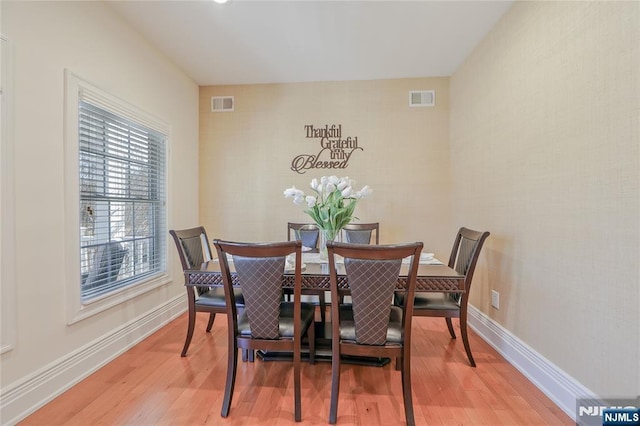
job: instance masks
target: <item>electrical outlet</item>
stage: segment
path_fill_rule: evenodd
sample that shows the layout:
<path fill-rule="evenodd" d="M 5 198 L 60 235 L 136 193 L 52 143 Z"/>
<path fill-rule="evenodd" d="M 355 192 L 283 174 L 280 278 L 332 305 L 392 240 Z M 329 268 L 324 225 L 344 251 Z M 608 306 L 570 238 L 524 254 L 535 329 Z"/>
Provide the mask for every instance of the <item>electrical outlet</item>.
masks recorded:
<path fill-rule="evenodd" d="M 499 309 L 499 294 L 497 291 L 493 290 L 492 289 L 491 296 L 491 306 L 496 309 Z"/>

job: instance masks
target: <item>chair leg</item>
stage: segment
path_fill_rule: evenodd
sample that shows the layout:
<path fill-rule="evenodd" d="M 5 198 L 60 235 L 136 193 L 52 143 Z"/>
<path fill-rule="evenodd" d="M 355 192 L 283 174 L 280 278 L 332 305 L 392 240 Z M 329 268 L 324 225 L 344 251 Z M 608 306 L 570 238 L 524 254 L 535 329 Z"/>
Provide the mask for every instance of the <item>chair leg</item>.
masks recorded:
<path fill-rule="evenodd" d="M 188 318 L 188 326 L 186 339 L 182 350 L 181 357 L 185 357 L 191 342 L 194 330 L 195 324 L 195 314 L 196 314 L 194 309 L 189 309 Z"/>
<path fill-rule="evenodd" d="M 315 364 L 315 325 L 316 324 L 312 323 L 307 330 L 307 335 L 309 343 L 308 347 L 309 349 L 309 360 L 311 364 Z"/>
<path fill-rule="evenodd" d="M 407 426 L 414 426 L 415 424 L 412 397 L 411 379 L 410 360 L 410 355 L 406 353 L 406 356 L 403 356 L 402 363 L 402 370 L 401 374 L 402 380 L 403 397 L 404 401 L 406 422 L 407 422 Z"/>
<path fill-rule="evenodd" d="M 254 350 L 250 349 L 242 349 L 242 361 L 245 362 L 254 362 L 255 360 Z"/>
<path fill-rule="evenodd" d="M 293 362 L 294 372 L 294 416 L 296 423 L 301 421 L 301 363 L 301 339 L 297 338 L 294 344 Z"/>
<path fill-rule="evenodd" d="M 447 326 L 450 333 L 452 339 L 456 339 L 456 335 L 454 330 L 451 317 L 447 317 L 445 318 L 446 320 Z"/>
<path fill-rule="evenodd" d="M 238 350 L 237 343 L 234 336 L 229 336 L 228 358 L 227 371 L 227 375 L 225 387 L 225 393 L 221 411 L 221 416 L 226 418 L 229 413 L 233 395 L 236 375 L 238 356 Z"/>
<path fill-rule="evenodd" d="M 460 326 L 462 338 L 467 356 L 471 366 L 476 368 L 476 364 L 473 357 L 468 339 L 467 324 L 467 314 L 466 309 L 461 309 L 460 322 Z"/>
<path fill-rule="evenodd" d="M 319 300 L 319 306 L 320 310 L 321 322 L 324 326 L 326 319 L 326 309 L 325 292 L 323 291 L 318 294 Z"/>
<path fill-rule="evenodd" d="M 338 397 L 339 393 L 340 379 L 340 355 L 339 348 L 332 347 L 332 379 L 331 398 L 330 407 L 329 424 L 335 424 L 337 420 Z"/>
<path fill-rule="evenodd" d="M 206 332 L 210 332 L 214 323 L 215 317 L 215 313 L 211 312 L 210 315 L 207 326 L 206 331 Z"/>

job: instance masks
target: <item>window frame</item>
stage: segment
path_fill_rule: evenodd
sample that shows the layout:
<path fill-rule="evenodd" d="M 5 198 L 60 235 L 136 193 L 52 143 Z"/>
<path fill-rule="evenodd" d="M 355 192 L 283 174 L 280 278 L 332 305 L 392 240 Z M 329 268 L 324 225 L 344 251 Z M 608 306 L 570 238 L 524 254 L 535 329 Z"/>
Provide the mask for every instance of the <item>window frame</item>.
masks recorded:
<path fill-rule="evenodd" d="M 164 207 L 165 222 L 163 227 L 168 228 L 169 219 L 168 211 L 169 199 L 169 172 L 168 162 L 170 150 L 171 131 L 170 126 L 155 117 L 108 93 L 74 74 L 69 70 L 65 70 L 65 227 L 65 237 L 67 301 L 67 323 L 70 325 L 132 299 L 171 282 L 171 263 L 168 256 L 168 238 L 164 238 L 163 248 L 165 252 L 164 270 L 150 276 L 146 279 L 83 302 L 81 293 L 80 236 L 80 214 L 79 155 L 79 123 L 78 116 L 80 99 L 89 100 L 93 104 L 110 112 L 136 122 L 166 135 L 165 169 L 164 184 L 166 201 Z M 159 231 L 168 235 L 168 229 Z"/>

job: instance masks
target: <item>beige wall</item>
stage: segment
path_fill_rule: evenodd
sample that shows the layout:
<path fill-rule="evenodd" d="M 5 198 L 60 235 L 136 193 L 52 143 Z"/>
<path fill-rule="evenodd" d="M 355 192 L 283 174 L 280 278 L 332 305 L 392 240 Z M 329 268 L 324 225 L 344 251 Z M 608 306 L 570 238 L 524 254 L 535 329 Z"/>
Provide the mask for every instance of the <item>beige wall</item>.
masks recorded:
<path fill-rule="evenodd" d="M 381 224 L 381 243 L 422 240 L 426 249 L 446 259 L 459 223 L 451 222 L 449 168 L 449 112 L 448 77 L 396 80 L 202 87 L 200 91 L 200 217 L 210 236 L 236 240 L 255 240 L 272 241 L 285 239 L 287 221 L 311 221 L 302 208 L 283 198 L 283 190 L 293 185 L 308 192 L 311 178 L 327 175 L 349 176 L 357 181 L 357 189 L 366 184 L 373 188 L 372 197 L 361 201 L 355 212 L 362 222 L 377 221 Z M 299 154 L 316 154 L 320 149 L 320 140 L 304 138 L 306 124 L 317 126 L 342 124 L 342 138 L 358 136 L 358 145 L 364 150 L 354 152 L 346 170 L 315 169 L 300 175 L 290 169 L 293 158 Z M 409 90 L 436 90 L 436 106 L 431 108 L 409 108 L 408 103 Z M 211 96 L 235 96 L 235 112 L 211 113 Z"/>
<path fill-rule="evenodd" d="M 451 149 L 453 184 L 453 220 L 492 231 L 470 301 L 537 351 L 601 397 L 631 397 L 640 393 L 639 370 L 639 206 L 640 2 L 519 2 L 514 5 L 451 79 Z M 497 289 L 501 295 L 500 311 L 490 309 L 490 289 Z"/>
<path fill-rule="evenodd" d="M 64 69 L 68 68 L 82 78 L 169 124 L 171 128 L 169 225 L 186 226 L 198 221 L 198 140 L 197 85 L 144 41 L 102 2 L 20 2 L 2 1 L 2 34 L 10 40 L 13 48 L 14 131 L 15 235 L 15 283 L 2 282 L 3 289 L 12 284 L 16 289 L 15 349 L 3 354 L 1 360 L 3 392 L 24 385 L 13 397 L 20 397 L 25 390 L 39 384 L 29 381 L 37 373 L 54 366 L 62 372 L 69 366 L 56 364 L 99 340 L 125 324 L 183 294 L 180 265 L 172 246 L 168 247 L 169 261 L 173 269 L 174 282 L 73 325 L 67 326 L 65 284 L 65 212 L 78 207 L 65 205 L 64 165 Z M 4 412 L 3 423 L 8 420 L 16 412 Z M 26 401 L 33 405 L 41 401 Z"/>
<path fill-rule="evenodd" d="M 33 373 L 45 369 L 183 292 L 179 266 L 172 246 L 168 251 L 175 279 L 170 285 L 71 326 L 66 326 L 65 305 L 64 199 L 63 72 L 65 68 L 171 124 L 170 181 L 170 227 L 180 228 L 204 223 L 211 237 L 269 240 L 285 239 L 285 221 L 308 221 L 301 208 L 282 197 L 282 191 L 293 184 L 306 190 L 311 178 L 330 173 L 321 169 L 301 175 L 289 170 L 293 156 L 318 150 L 318 140 L 304 139 L 304 125 L 342 124 L 344 136 L 357 136 L 363 151 L 354 153 L 348 169 L 335 171 L 374 188 L 374 195 L 360 204 L 356 214 L 364 221 L 380 221 L 382 243 L 420 239 L 441 258 L 446 258 L 454 231 L 462 225 L 491 230 L 475 283 L 471 302 L 601 397 L 640 394 L 638 291 L 639 177 L 639 3 L 517 2 L 451 79 L 451 106 L 448 77 L 401 80 L 208 87 L 200 88 L 200 142 L 198 151 L 198 87 L 144 41 L 101 2 L 1 2 L 2 32 L 13 45 L 15 229 L 15 348 L 2 355 L 2 391 L 26 383 Z M 436 108 L 407 108 L 408 90 L 436 89 Z M 236 112 L 214 114 L 209 111 L 212 95 L 235 95 Z M 501 292 L 501 310 L 488 308 L 492 287 Z"/>

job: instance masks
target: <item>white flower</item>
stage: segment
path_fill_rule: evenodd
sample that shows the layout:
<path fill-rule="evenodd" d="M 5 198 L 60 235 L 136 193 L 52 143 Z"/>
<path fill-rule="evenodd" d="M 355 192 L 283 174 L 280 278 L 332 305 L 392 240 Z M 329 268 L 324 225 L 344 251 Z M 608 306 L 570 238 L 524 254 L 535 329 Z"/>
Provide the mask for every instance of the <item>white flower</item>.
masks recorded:
<path fill-rule="evenodd" d="M 328 194 L 336 190 L 336 186 L 332 182 L 328 182 L 324 188 L 326 193 Z"/>
<path fill-rule="evenodd" d="M 319 179 L 312 179 L 310 185 L 315 194 L 308 196 L 294 186 L 283 191 L 285 198 L 293 198 L 293 203 L 297 205 L 306 204 L 307 209 L 305 211 L 321 229 L 327 232 L 330 238 L 334 238 L 337 232 L 352 220 L 355 207 L 360 199 L 370 195 L 372 191 L 370 187 L 366 186 L 359 191 L 355 191 L 355 180 L 345 177 L 334 176 L 323 176 Z"/>
<path fill-rule="evenodd" d="M 372 189 L 367 185 L 365 185 L 361 190 L 356 192 L 354 195 L 355 198 L 359 199 L 364 198 L 368 196 L 372 193 Z"/>
<path fill-rule="evenodd" d="M 301 194 L 303 194 L 301 190 L 299 190 L 294 186 L 293 186 L 290 188 L 285 189 L 284 194 L 285 198 L 289 198 L 298 196 Z"/>

